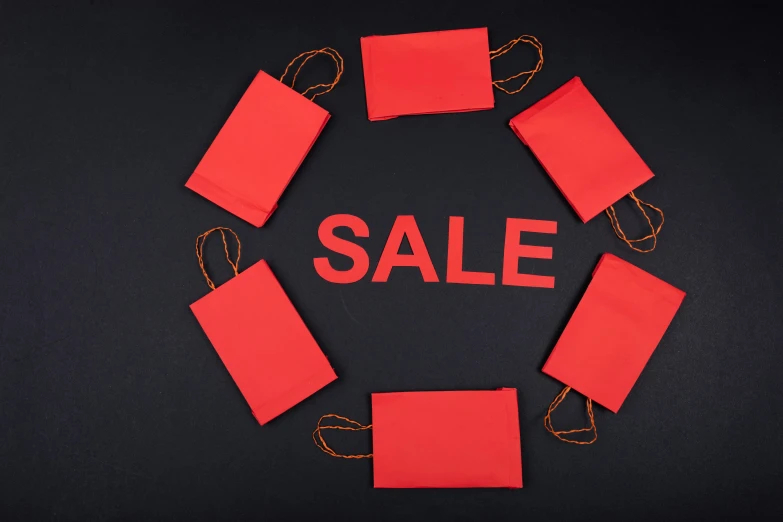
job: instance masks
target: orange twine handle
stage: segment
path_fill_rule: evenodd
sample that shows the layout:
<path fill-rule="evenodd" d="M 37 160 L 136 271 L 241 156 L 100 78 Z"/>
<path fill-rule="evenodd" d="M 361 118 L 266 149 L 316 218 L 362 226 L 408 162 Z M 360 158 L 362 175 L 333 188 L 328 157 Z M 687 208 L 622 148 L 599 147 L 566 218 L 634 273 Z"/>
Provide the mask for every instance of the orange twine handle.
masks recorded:
<path fill-rule="evenodd" d="M 587 407 L 587 411 L 590 421 L 590 426 L 586 428 L 560 431 L 555 431 L 552 425 L 551 419 L 551 415 L 554 411 L 562 402 L 571 389 L 571 386 L 566 386 L 557 396 L 550 405 L 544 419 L 544 424 L 546 429 L 561 441 L 574 444 L 583 445 L 588 445 L 594 443 L 597 439 L 597 433 L 592 406 L 592 400 L 588 397 L 586 401 Z M 588 441 L 580 441 L 567 438 L 563 436 L 574 433 L 590 432 L 593 431 L 593 438 Z"/>
<path fill-rule="evenodd" d="M 346 455 L 337 453 L 331 448 L 327 444 L 322 435 L 321 431 L 329 429 L 352 431 L 363 431 L 372 429 L 372 425 L 363 425 L 355 421 L 339 415 L 333 414 L 327 414 L 322 416 L 319 420 L 316 428 L 312 435 L 314 443 L 322 451 L 334 457 L 349 459 L 355 459 L 372 458 L 373 454 L 368 454 Z M 328 418 L 336 418 L 350 424 L 350 426 L 332 425 L 323 426 L 321 422 Z"/>
<path fill-rule="evenodd" d="M 297 77 L 303 66 L 312 58 L 320 54 L 326 55 L 332 58 L 336 65 L 337 70 L 335 78 L 331 83 L 325 84 L 319 84 L 309 87 L 301 94 L 304 96 L 312 90 L 323 87 L 327 89 L 312 95 L 311 100 L 320 95 L 330 92 L 338 83 L 344 71 L 344 61 L 340 54 L 334 48 L 327 47 L 317 50 L 308 51 L 300 54 L 289 63 L 280 79 L 283 83 L 290 69 L 300 58 L 304 58 L 299 65 L 294 74 L 290 87 L 294 88 Z"/>
<path fill-rule="evenodd" d="M 543 47 L 536 37 L 528 35 L 523 35 L 513 40 L 512 40 L 499 48 L 490 52 L 490 61 L 501 56 L 511 50 L 516 44 L 521 42 L 528 43 L 537 49 L 539 59 L 534 69 L 521 72 L 507 78 L 500 80 L 492 81 L 493 86 L 508 94 L 515 94 L 523 90 L 532 79 L 535 74 L 541 71 L 544 63 L 543 51 Z M 524 83 L 518 89 L 511 91 L 507 90 L 503 84 L 524 75 L 528 75 Z"/>
<path fill-rule="evenodd" d="M 241 244 L 237 235 L 234 231 L 226 227 L 215 227 L 198 236 L 196 240 L 196 253 L 200 268 L 210 288 L 215 291 L 215 285 L 207 273 L 204 265 L 203 256 L 203 248 L 206 238 L 213 232 L 219 231 L 222 237 L 226 258 L 234 271 L 234 275 L 238 277 L 238 265 L 241 253 Z M 232 262 L 230 257 L 225 232 L 226 231 L 230 232 L 235 237 L 237 244 L 237 253 L 236 262 Z"/>
<path fill-rule="evenodd" d="M 637 198 L 632 190 L 628 195 L 636 204 L 641 211 L 647 221 L 652 233 L 640 239 L 628 239 L 620 226 L 615 210 L 613 206 L 608 207 L 605 211 L 617 236 L 633 250 L 642 253 L 648 253 L 653 251 L 657 245 L 657 237 L 661 230 L 664 223 L 664 214 L 662 210 Z M 643 206 L 645 206 L 656 211 L 661 217 L 660 223 L 656 229 L 653 225 L 652 221 L 645 210 Z M 653 240 L 652 246 L 648 249 L 642 249 L 633 245 L 636 243 L 640 243 L 649 239 Z"/>

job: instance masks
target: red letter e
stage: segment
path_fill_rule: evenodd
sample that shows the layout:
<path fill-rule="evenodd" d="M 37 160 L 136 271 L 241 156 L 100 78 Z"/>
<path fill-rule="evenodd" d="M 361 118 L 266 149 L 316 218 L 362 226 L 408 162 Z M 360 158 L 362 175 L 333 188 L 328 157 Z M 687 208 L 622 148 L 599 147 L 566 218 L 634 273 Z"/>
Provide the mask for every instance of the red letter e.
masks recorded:
<path fill-rule="evenodd" d="M 554 288 L 555 278 L 551 276 L 547 276 L 518 273 L 518 259 L 522 257 L 528 258 L 547 259 L 552 259 L 552 248 L 548 247 L 525 245 L 520 244 L 520 232 L 529 232 L 553 234 L 557 234 L 557 222 L 540 220 L 508 218 L 506 226 L 502 283 L 503 285 L 533 287 Z"/>

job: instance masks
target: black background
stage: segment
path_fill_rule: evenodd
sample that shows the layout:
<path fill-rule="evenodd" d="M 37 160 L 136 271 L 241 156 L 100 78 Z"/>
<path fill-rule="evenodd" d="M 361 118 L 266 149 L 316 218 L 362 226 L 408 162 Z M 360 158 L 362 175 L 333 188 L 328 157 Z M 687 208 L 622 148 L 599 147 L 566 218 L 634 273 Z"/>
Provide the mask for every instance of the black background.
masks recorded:
<path fill-rule="evenodd" d="M 162 5 L 65 2 L 59 7 L 3 1 L 0 12 L 0 520 L 580 520 L 715 519 L 778 512 L 783 460 L 780 309 L 783 82 L 778 24 L 772 12 L 750 7 L 610 6 L 486 2 L 473 6 L 411 4 L 255 3 L 243 5 L 219 2 Z M 369 423 L 372 391 L 491 389 L 504 386 L 519 389 L 525 487 L 521 490 L 373 490 L 371 462 L 333 459 L 314 448 L 310 435 L 320 414 L 334 411 Z M 258 425 L 187 306 L 208 291 L 193 254 L 195 236 L 218 224 L 234 228 L 243 240 L 242 267 L 266 258 L 341 379 L 262 428 Z M 562 385 L 539 372 L 603 252 L 612 252 L 688 292 L 683 305 L 619 414 L 597 408 L 598 443 L 585 447 L 563 444 L 543 430 L 543 413 Z M 333 92 L 317 99 L 333 116 L 280 201 L 280 207 L 265 227 L 256 229 L 186 189 L 183 185 L 258 68 L 277 76 L 296 53 L 329 45 L 341 51 L 346 63 L 343 80 Z M 666 210 L 666 223 L 656 252 L 636 255 L 616 239 L 604 215 L 583 225 L 529 152 L 507 126 L 508 119 L 578 74 L 657 175 L 636 193 Z M 366 118 L 359 38 L 365 35 L 488 26 L 493 49 L 524 32 L 542 40 L 546 62 L 542 72 L 516 97 L 496 91 L 494 111 L 414 117 L 370 123 Z M 370 227 L 365 245 L 374 267 L 396 215 L 414 214 L 441 280 L 445 279 L 448 216 L 465 216 L 465 267 L 500 273 L 506 217 L 556 220 L 557 236 L 527 235 L 528 242 L 554 246 L 554 260 L 520 260 L 520 270 L 556 276 L 555 290 L 423 283 L 416 269 L 394 269 L 388 283 L 329 284 L 315 273 L 312 258 L 330 254 L 316 238 L 320 221 L 336 212 L 359 215 Z M 496 78 L 535 64 L 534 50 L 521 46 L 492 66 Z M 557 411 L 557 425 L 584 423 L 584 402 L 575 395 Z M 370 450 L 367 434 L 333 434 L 333 445 L 344 452 Z M 209 269 L 219 283 L 231 274 L 214 239 L 208 246 Z M 643 223 L 627 200 L 617 206 L 628 231 L 643 233 Z M 326 58 L 303 72 L 303 83 L 329 79 L 333 66 Z"/>

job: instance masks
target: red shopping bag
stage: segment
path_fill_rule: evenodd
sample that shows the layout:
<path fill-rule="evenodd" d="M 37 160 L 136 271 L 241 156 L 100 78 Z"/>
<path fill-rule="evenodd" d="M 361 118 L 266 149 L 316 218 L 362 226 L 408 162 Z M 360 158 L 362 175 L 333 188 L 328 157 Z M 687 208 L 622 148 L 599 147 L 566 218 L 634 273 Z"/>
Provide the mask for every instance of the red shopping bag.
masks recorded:
<path fill-rule="evenodd" d="M 672 320 L 686 294 L 682 291 L 612 254 L 604 254 L 595 268 L 591 282 L 541 371 L 564 383 L 566 387 L 551 404 L 545 419 L 546 429 L 562 440 L 578 444 L 591 443 L 597 438 L 592 409 L 592 400 L 617 413 Z M 552 427 L 551 414 L 563 400 L 571 388 L 587 396 L 587 404 L 591 427 L 576 430 L 557 431 Z M 588 442 L 572 440 L 564 435 L 591 430 L 594 438 Z"/>
<path fill-rule="evenodd" d="M 362 425 L 355 421 L 332 414 L 321 417 L 312 439 L 321 450 L 333 456 L 343 458 L 374 458 L 374 488 L 478 488 L 483 487 L 522 488 L 521 449 L 516 389 L 503 388 L 495 391 L 452 391 L 377 393 L 372 394 L 372 425 Z M 326 444 L 322 431 L 327 429 L 358 431 L 372 429 L 373 453 L 364 455 L 346 455 L 338 453 Z M 339 419 L 343 424 L 321 425 L 326 418 Z"/>
<path fill-rule="evenodd" d="M 246 400 L 258 422 L 263 425 L 311 395 L 337 378 L 331 366 L 276 279 L 266 262 L 262 260 L 240 273 L 238 267 L 241 248 L 235 233 L 228 228 L 218 227 L 198 236 L 196 244 L 196 252 L 203 275 L 212 291 L 191 305 L 192 311 Z M 220 232 L 227 258 L 234 271 L 235 278 L 216 288 L 205 269 L 202 254 L 204 242 L 209 234 L 216 231 Z M 237 239 L 237 257 L 235 263 L 231 261 L 225 234 L 227 230 Z"/>
<path fill-rule="evenodd" d="M 381 120 L 407 115 L 473 111 L 494 108 L 493 86 L 509 94 L 514 94 L 522 90 L 543 65 L 543 47 L 534 36 L 524 35 L 491 52 L 489 48 L 487 28 L 470 29 L 365 37 L 361 39 L 361 45 L 368 116 L 371 121 Z M 506 53 L 519 42 L 529 43 L 538 50 L 539 60 L 534 69 L 522 72 L 502 80 L 492 81 L 490 61 Z M 507 90 L 505 83 L 526 75 L 524 83 L 515 90 Z"/>
<path fill-rule="evenodd" d="M 329 113 L 311 101 L 317 96 L 331 91 L 340 79 L 343 71 L 343 59 L 330 47 L 301 54 L 290 63 L 279 81 L 262 71 L 257 74 L 187 182 L 185 186 L 226 210 L 258 227 L 262 226 L 277 207 L 278 200 L 329 119 Z M 333 82 L 310 87 L 300 94 L 293 89 L 298 74 L 305 63 L 318 54 L 324 54 L 332 58 L 337 66 L 337 73 Z M 293 64 L 301 59 L 289 87 L 283 82 Z M 312 92 L 311 98 L 305 97 Z"/>
<path fill-rule="evenodd" d="M 653 177 L 653 173 L 586 88 L 580 78 L 576 77 L 512 119 L 510 125 L 514 132 L 530 149 L 583 222 L 587 222 L 601 212 L 606 212 L 618 237 L 636 251 L 649 252 L 655 248 L 664 217 L 660 209 L 637 198 L 633 191 Z M 613 205 L 627 194 L 643 213 L 652 233 L 641 239 L 628 239 L 620 226 Z M 659 213 L 660 223 L 656 228 L 645 210 L 645 206 Z M 639 248 L 637 243 L 652 240 L 650 248 Z"/>

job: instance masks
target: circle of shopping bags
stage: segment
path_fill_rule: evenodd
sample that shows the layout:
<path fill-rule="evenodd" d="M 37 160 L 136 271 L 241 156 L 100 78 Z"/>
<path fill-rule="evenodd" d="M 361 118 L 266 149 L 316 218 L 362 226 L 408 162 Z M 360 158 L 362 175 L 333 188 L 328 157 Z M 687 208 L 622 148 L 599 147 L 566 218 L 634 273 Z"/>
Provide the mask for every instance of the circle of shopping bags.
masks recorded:
<path fill-rule="evenodd" d="M 325 454 L 344 459 L 373 459 L 374 485 L 379 488 L 453 487 L 522 487 L 522 463 L 516 388 L 492 390 L 372 393 L 372 424 L 363 424 L 334 413 L 321 416 L 311 437 Z M 197 236 L 196 257 L 210 291 L 190 307 L 261 426 L 338 378 L 265 260 L 240 270 L 241 243 L 236 233 L 225 227 L 217 227 Z M 587 446 L 598 439 L 593 402 L 617 413 L 673 318 L 686 293 L 612 254 L 603 254 L 594 271 L 590 283 L 541 371 L 565 384 L 545 414 L 544 427 L 560 441 Z M 329 114 L 312 100 L 333 90 L 343 76 L 344 60 L 336 50 L 326 47 L 297 55 L 278 79 L 259 71 L 186 183 L 188 188 L 257 227 L 263 226 L 277 208 L 278 200 L 329 119 Z M 578 77 L 574 78 L 510 120 L 511 131 L 531 150 L 583 223 L 605 212 L 617 237 L 635 252 L 647 253 L 656 249 L 664 218 L 663 210 L 638 198 L 634 192 L 654 175 Z M 494 89 L 516 95 L 543 69 L 543 47 L 536 37 L 524 35 L 490 51 L 487 28 L 362 37 L 361 47 L 368 119 L 374 122 L 402 116 L 483 110 L 494 108 Z M 535 47 L 539 59 L 533 68 L 493 81 L 490 62 L 506 54 L 520 42 Z M 589 426 L 557 431 L 551 418 L 555 410 L 573 389 L 585 396 Z M 234 277 L 218 287 L 204 268 L 203 251 L 207 237 L 219 234 Z M 613 204 L 627 195 L 636 204 L 651 232 L 642 238 L 630 239 L 621 226 Z M 298 75 L 308 61 L 326 56 L 335 62 L 334 80 L 295 91 Z M 372 454 L 356 454 L 334 450 L 325 436 L 332 432 L 372 432 Z"/>

